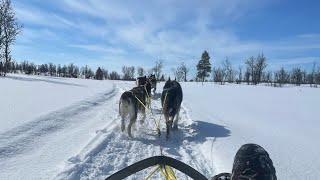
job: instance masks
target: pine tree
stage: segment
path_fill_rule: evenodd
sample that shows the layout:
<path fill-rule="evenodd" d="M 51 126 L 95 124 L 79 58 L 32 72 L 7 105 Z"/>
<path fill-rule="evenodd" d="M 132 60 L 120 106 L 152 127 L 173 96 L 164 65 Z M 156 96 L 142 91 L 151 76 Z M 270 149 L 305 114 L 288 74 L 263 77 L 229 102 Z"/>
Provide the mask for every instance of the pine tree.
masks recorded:
<path fill-rule="evenodd" d="M 211 65 L 210 60 L 209 62 L 210 57 L 207 51 L 204 51 L 202 54 L 201 60 L 199 60 L 199 63 L 197 65 L 197 78 L 201 79 L 202 81 L 203 83 L 205 79 L 205 78 L 210 76 L 211 70 Z"/>
<path fill-rule="evenodd" d="M 58 64 L 57 71 L 59 77 L 60 77 L 62 72 L 62 68 L 60 64 Z"/>

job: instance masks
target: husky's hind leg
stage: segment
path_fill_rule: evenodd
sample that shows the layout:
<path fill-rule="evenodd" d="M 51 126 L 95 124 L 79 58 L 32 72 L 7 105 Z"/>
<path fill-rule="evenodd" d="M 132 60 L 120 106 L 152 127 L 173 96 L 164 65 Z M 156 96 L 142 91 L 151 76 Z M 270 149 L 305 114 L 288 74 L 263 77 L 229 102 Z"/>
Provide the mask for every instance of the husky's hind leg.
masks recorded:
<path fill-rule="evenodd" d="M 125 129 L 125 119 L 128 115 L 128 106 L 129 106 L 126 101 L 120 100 L 119 107 L 119 114 L 121 117 L 121 131 L 123 132 Z"/>
<path fill-rule="evenodd" d="M 123 132 L 125 129 L 125 119 L 126 115 L 123 113 L 121 116 L 121 131 Z"/>
<path fill-rule="evenodd" d="M 137 108 L 132 108 L 132 110 L 129 114 L 130 120 L 128 127 L 127 131 L 128 129 L 128 134 L 131 138 L 132 137 L 131 130 L 133 124 L 137 119 Z"/>
<path fill-rule="evenodd" d="M 141 111 L 142 115 L 142 119 L 140 120 L 140 124 L 143 124 L 146 117 L 146 111 L 144 107 L 142 107 Z"/>
<path fill-rule="evenodd" d="M 154 88 L 153 92 L 155 95 L 156 89 L 156 84 L 154 84 Z"/>
<path fill-rule="evenodd" d="M 173 130 L 178 130 L 178 124 L 179 114 L 181 109 L 181 105 L 180 105 L 177 111 L 175 118 L 175 121 L 173 117 L 174 124 L 173 122 Z"/>
<path fill-rule="evenodd" d="M 166 138 L 167 140 L 170 139 L 171 135 L 170 136 L 170 131 L 172 128 L 172 121 L 174 120 L 170 120 L 170 117 L 166 117 L 166 132 L 167 130 L 166 134 Z"/>

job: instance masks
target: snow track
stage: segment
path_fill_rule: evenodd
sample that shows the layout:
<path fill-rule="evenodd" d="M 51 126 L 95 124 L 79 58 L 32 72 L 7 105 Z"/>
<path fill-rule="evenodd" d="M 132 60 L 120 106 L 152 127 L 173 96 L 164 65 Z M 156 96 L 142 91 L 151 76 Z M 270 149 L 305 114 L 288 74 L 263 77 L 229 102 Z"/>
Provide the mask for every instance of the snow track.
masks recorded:
<path fill-rule="evenodd" d="M 0 158 L 9 158 L 13 156 L 18 155 L 34 148 L 34 143 L 38 141 L 42 138 L 48 134 L 52 134 L 57 132 L 60 130 L 78 122 L 76 121 L 82 120 L 79 117 L 97 107 L 101 106 L 112 97 L 116 94 L 116 90 L 114 87 L 111 91 L 98 96 L 98 97 L 93 99 L 77 103 L 71 106 L 61 110 L 56 111 L 44 116 L 39 118 L 36 120 L 21 126 L 0 134 Z"/>
<path fill-rule="evenodd" d="M 0 171 L 4 179 L 20 179 L 26 175 L 35 179 L 48 178 L 48 174 L 53 176 L 62 169 L 58 165 L 72 155 L 75 149 L 83 148 L 88 142 L 86 139 L 90 138 L 96 130 L 97 124 L 105 124 L 105 120 L 110 118 L 109 114 L 110 108 L 115 108 L 115 105 L 111 107 L 108 103 L 116 101 L 118 92 L 117 86 L 114 86 L 103 93 L 100 93 L 93 97 L 86 100 L 75 103 L 70 106 L 53 112 L 38 118 L 35 120 L 4 132 L 0 134 L 0 166 L 3 167 Z M 13 169 L 10 164 L 34 164 L 28 166 L 18 174 L 16 169 Z M 41 163 L 48 164 L 48 166 L 44 167 L 40 165 Z M 23 174 L 28 171 L 35 174 Z M 39 171 L 39 169 L 44 171 Z"/>
<path fill-rule="evenodd" d="M 163 154 L 172 157 L 190 165 L 209 178 L 213 176 L 213 169 L 211 161 L 207 161 L 203 155 L 199 144 L 203 139 L 197 133 L 197 122 L 193 122 L 186 107 L 182 106 L 178 125 L 179 130 L 173 132 L 171 140 L 165 141 L 165 126 L 163 116 L 160 123 L 162 136 L 159 138 L 155 131 L 155 123 L 149 110 L 144 124 L 139 124 L 139 115 L 137 121 L 134 125 L 132 131 L 134 137 L 130 138 L 127 134 L 127 131 L 121 133 L 120 126 L 120 118 L 118 114 L 117 108 L 113 109 L 109 114 L 116 114 L 103 130 L 98 130 L 96 135 L 78 155 L 69 158 L 65 168 L 55 179 L 104 179 L 119 170 L 140 160 L 153 156 L 160 155 L 160 144 L 163 148 Z M 161 106 L 160 93 L 156 93 L 154 96 L 151 109 L 157 120 L 161 117 Z M 147 169 L 129 177 L 128 179 L 140 179 L 146 177 L 151 171 L 151 169 Z M 119 91 L 119 98 L 121 92 L 132 88 L 134 84 L 122 83 L 116 84 Z M 188 179 L 188 177 L 176 170 L 176 174 L 181 179 Z M 161 178 L 160 173 L 157 173 L 152 177 Z"/>

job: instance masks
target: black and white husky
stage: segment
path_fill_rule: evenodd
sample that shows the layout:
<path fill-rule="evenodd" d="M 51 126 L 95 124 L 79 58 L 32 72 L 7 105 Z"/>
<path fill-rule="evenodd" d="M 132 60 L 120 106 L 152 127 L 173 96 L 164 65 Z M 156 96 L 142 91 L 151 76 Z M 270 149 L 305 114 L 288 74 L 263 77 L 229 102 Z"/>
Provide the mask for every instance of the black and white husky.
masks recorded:
<path fill-rule="evenodd" d="M 145 85 L 147 82 L 147 77 L 146 76 L 142 76 L 137 78 L 136 79 L 136 84 L 138 87 L 141 86 Z"/>
<path fill-rule="evenodd" d="M 163 108 L 163 112 L 165 117 L 166 123 L 166 127 L 167 131 L 166 136 L 167 139 L 170 138 L 170 129 L 172 128 L 176 130 L 177 128 L 178 130 L 178 118 L 181 107 L 181 105 L 183 98 L 183 94 L 182 89 L 180 85 L 177 81 L 171 81 L 169 77 L 169 80 L 166 82 L 162 93 L 161 100 Z"/>
<path fill-rule="evenodd" d="M 146 99 L 148 94 L 150 94 L 151 90 L 151 84 L 147 82 L 144 86 L 136 87 L 135 87 L 129 91 L 126 91 L 121 95 L 119 103 L 119 114 L 121 117 L 121 130 L 124 131 L 125 129 L 125 120 L 128 116 L 130 120 L 130 121 L 127 128 L 128 134 L 131 138 L 132 137 L 131 130 L 131 128 L 134 122 L 136 122 L 137 118 L 138 112 L 142 113 L 142 118 L 140 122 L 143 123 L 145 119 L 146 116 L 145 111 Z"/>
<path fill-rule="evenodd" d="M 157 83 L 156 79 L 155 74 L 151 74 L 149 77 L 149 82 L 150 82 L 153 89 L 153 93 L 155 93 L 156 89 Z"/>

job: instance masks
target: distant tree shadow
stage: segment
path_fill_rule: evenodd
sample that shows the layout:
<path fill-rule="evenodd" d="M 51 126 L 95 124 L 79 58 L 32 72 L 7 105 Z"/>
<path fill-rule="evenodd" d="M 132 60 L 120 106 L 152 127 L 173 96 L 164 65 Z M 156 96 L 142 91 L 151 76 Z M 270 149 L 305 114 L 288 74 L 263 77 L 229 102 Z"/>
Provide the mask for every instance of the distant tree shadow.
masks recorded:
<path fill-rule="evenodd" d="M 9 76 L 5 76 L 7 77 L 3 77 L 3 78 L 15 80 L 26 81 L 39 81 L 56 84 L 64 85 L 73 86 L 82 87 L 86 87 L 86 86 L 78 84 L 73 83 L 61 82 L 48 79 L 41 79 L 30 77 L 21 77 Z"/>
<path fill-rule="evenodd" d="M 214 124 L 208 122 L 200 121 L 194 121 L 190 126 L 189 125 L 190 129 L 194 130 L 194 136 L 188 137 L 189 140 L 192 140 L 191 139 L 201 143 L 205 141 L 206 139 L 211 137 L 214 138 L 219 138 L 226 137 L 230 136 L 231 132 L 231 131 L 226 128 L 225 126 Z"/>
<path fill-rule="evenodd" d="M 224 126 L 202 121 L 193 121 L 192 124 L 188 125 L 181 123 L 178 130 L 171 130 L 171 139 L 166 140 L 166 132 L 165 128 L 161 128 L 161 135 L 159 138 L 157 134 L 151 134 L 147 136 L 134 138 L 139 141 L 147 145 L 153 145 L 160 150 L 160 145 L 163 150 L 163 154 L 174 158 L 178 160 L 183 160 L 183 156 L 188 156 L 195 161 L 197 161 L 195 156 L 193 154 L 196 147 L 193 145 L 200 145 L 207 141 L 212 141 L 212 146 L 218 138 L 222 138 L 227 137 L 231 135 L 231 131 Z"/>
<path fill-rule="evenodd" d="M 163 145 L 166 149 L 166 153 L 170 154 L 168 155 L 170 156 L 179 157 L 183 156 L 180 153 L 181 147 L 191 156 L 193 149 L 188 148 L 185 144 L 185 143 L 189 144 L 192 143 L 201 144 L 210 139 L 214 142 L 217 138 L 221 138 L 230 136 L 231 132 L 230 130 L 229 130 L 224 126 L 219 125 L 202 121 L 194 121 L 191 125 L 183 127 L 176 131 L 172 131 L 171 138 L 171 139 L 163 144 Z"/>
<path fill-rule="evenodd" d="M 221 138 L 230 136 L 231 132 L 230 130 L 229 130 L 224 126 L 219 125 L 206 122 L 202 121 L 194 121 L 191 125 L 187 126 L 180 126 L 178 130 L 171 130 L 171 139 L 167 140 L 165 139 L 166 133 L 165 129 L 162 129 L 161 134 L 161 139 L 166 142 L 166 143 L 169 147 L 174 148 L 178 147 L 182 144 L 184 140 L 188 140 L 190 142 L 201 143 L 205 142 L 209 138 Z M 146 142 L 150 143 L 150 141 L 143 140 Z M 138 139 L 141 140 L 143 139 Z"/>
<path fill-rule="evenodd" d="M 157 115 L 158 114 L 162 114 L 162 109 L 152 109 L 152 113 Z"/>
<path fill-rule="evenodd" d="M 157 100 L 161 98 L 162 93 L 155 93 L 153 96 L 153 100 Z"/>

